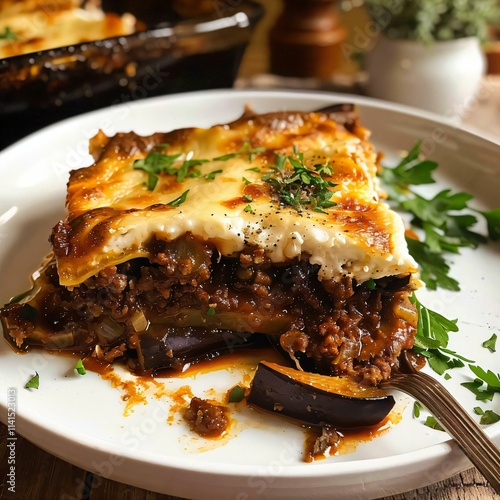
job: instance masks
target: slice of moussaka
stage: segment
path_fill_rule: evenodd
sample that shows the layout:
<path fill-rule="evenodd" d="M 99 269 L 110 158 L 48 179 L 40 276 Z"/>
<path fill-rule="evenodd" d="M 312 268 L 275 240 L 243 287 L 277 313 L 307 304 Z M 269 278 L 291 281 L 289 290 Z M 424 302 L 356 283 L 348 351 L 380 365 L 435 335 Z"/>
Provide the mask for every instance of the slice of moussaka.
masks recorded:
<path fill-rule="evenodd" d="M 417 316 L 409 298 L 418 281 L 414 276 L 417 270 L 405 243 L 403 220 L 381 200 L 377 177 L 377 155 L 353 108 L 345 105 L 326 112 L 282 112 L 256 114 L 248 110 L 236 122 L 205 128 L 189 128 L 143 137 L 130 132 L 108 137 L 100 131 L 90 142 L 94 165 L 71 172 L 67 195 L 67 217 L 55 225 L 50 238 L 54 250 L 34 276 L 34 289 L 1 309 L 5 337 L 20 351 L 35 345 L 53 351 L 70 351 L 108 363 L 121 358 L 134 372 L 149 373 L 168 367 L 180 368 L 186 360 L 252 343 L 257 339 L 270 339 L 295 362 L 324 374 L 345 375 L 371 385 L 389 377 L 401 352 L 413 347 Z"/>

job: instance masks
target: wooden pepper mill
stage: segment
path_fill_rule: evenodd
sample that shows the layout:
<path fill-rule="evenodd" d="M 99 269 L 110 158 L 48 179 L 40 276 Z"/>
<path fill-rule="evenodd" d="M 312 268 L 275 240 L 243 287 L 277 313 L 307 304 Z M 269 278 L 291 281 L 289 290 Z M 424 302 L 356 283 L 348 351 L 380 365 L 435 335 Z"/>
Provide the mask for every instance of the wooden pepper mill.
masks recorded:
<path fill-rule="evenodd" d="M 339 65 L 340 45 L 346 36 L 346 31 L 339 23 L 339 16 L 335 6 L 336 0 L 285 0 L 284 10 L 271 30 L 269 35 L 271 72 L 278 75 L 300 77 L 314 77 L 322 79 L 330 78 Z"/>

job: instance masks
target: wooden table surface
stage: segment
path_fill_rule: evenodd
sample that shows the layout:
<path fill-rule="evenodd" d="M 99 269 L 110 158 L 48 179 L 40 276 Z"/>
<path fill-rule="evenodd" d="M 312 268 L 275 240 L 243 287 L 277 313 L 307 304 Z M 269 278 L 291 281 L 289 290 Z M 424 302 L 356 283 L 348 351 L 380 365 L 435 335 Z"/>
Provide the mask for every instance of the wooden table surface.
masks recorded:
<path fill-rule="evenodd" d="M 109 480 L 81 469 L 55 457 L 37 447 L 18 435 L 16 443 L 16 493 L 8 492 L 7 475 L 8 468 L 7 429 L 0 423 L 0 499 L 43 499 L 92 500 L 113 498 L 156 500 L 177 500 L 174 497 L 145 490 Z M 385 498 L 387 500 L 469 500 L 490 500 L 498 497 L 477 470 L 472 468 L 446 480 L 431 485 L 421 489 Z M 273 4 L 279 7 L 269 10 L 245 56 L 240 73 L 241 78 L 238 83 L 240 87 L 260 85 L 264 82 L 269 82 L 269 78 L 258 76 L 267 70 L 267 57 L 266 34 L 276 15 L 281 2 L 277 1 Z M 496 90 L 490 93 L 487 100 L 478 103 L 467 115 L 466 124 L 483 129 L 500 137 L 500 84 L 495 80 Z"/>

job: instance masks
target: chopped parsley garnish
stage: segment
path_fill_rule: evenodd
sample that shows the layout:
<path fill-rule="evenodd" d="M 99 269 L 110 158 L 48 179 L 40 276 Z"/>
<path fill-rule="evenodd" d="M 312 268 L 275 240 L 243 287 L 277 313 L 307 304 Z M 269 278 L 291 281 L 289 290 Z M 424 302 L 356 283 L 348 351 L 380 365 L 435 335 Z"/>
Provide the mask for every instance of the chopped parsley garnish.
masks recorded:
<path fill-rule="evenodd" d="M 482 343 L 482 347 L 489 349 L 492 352 L 496 352 L 496 347 L 497 335 L 495 334 L 493 334 L 491 338 Z"/>
<path fill-rule="evenodd" d="M 370 290 L 374 290 L 376 286 L 376 284 L 375 280 L 371 279 L 369 280 L 368 280 L 363 284 Z"/>
<path fill-rule="evenodd" d="M 422 404 L 417 401 L 415 401 L 413 407 L 413 417 L 415 418 L 419 418 L 422 408 Z"/>
<path fill-rule="evenodd" d="M 181 182 L 187 177 L 198 177 L 202 174 L 197 170 L 189 170 L 193 168 L 192 167 L 200 165 L 207 162 L 209 160 L 194 159 L 189 160 L 184 160 L 182 164 L 179 168 L 177 172 L 177 182 Z"/>
<path fill-rule="evenodd" d="M 187 196 L 189 192 L 189 190 L 186 190 L 177 198 L 168 203 L 167 204 L 167 205 L 177 207 L 186 201 Z"/>
<path fill-rule="evenodd" d="M 487 385 L 488 390 L 495 392 L 500 392 L 500 375 L 496 374 L 490 370 L 486 371 L 480 367 L 472 365 L 469 365 L 469 367 L 474 374 L 481 380 L 485 382 Z"/>
<path fill-rule="evenodd" d="M 251 171 L 260 173 L 261 172 L 260 168 L 256 167 L 254 167 L 246 169 L 247 171 Z"/>
<path fill-rule="evenodd" d="M 421 230 L 423 235 L 422 241 L 407 238 L 410 253 L 419 265 L 422 279 L 429 289 L 435 290 L 439 287 L 450 290 L 460 290 L 458 282 L 449 275 L 450 268 L 447 258 L 449 253 L 459 253 L 460 248 L 467 247 L 476 248 L 479 244 L 488 241 L 484 236 L 471 230 L 478 220 L 472 212 L 482 215 L 487 222 L 489 239 L 496 240 L 500 238 L 500 209 L 482 212 L 473 209 L 467 205 L 473 197 L 466 192 L 453 192 L 449 189 L 443 190 L 431 198 L 424 197 L 411 190 L 410 186 L 435 183 L 431 173 L 437 168 L 437 163 L 427 160 L 420 160 L 420 149 L 421 141 L 417 143 L 404 159 L 394 168 L 383 168 L 380 174 L 392 202 L 412 215 L 412 224 Z"/>
<path fill-rule="evenodd" d="M 500 392 L 500 376 L 490 370 L 486 371 L 479 366 L 469 365 L 470 370 L 477 376 L 472 382 L 467 382 L 460 384 L 475 394 L 477 400 L 492 400 L 495 393 Z"/>
<path fill-rule="evenodd" d="M 325 177 L 334 174 L 329 164 L 315 165 L 313 169 L 308 168 L 304 162 L 304 156 L 294 144 L 293 155 L 287 156 L 276 154 L 276 164 L 271 166 L 270 171 L 262 176 L 263 180 L 271 185 L 276 191 L 282 204 L 291 206 L 300 213 L 304 207 L 311 206 L 314 212 L 325 213 L 324 209 L 337 205 L 331 199 L 333 192 L 330 188 L 337 186 Z M 291 168 L 287 168 L 287 162 L 290 164 Z"/>
<path fill-rule="evenodd" d="M 214 307 L 209 307 L 208 312 L 207 310 L 207 315 L 210 316 L 214 316 L 216 313 L 216 311 Z"/>
<path fill-rule="evenodd" d="M 76 364 L 75 369 L 80 375 L 84 375 L 86 374 L 86 370 L 83 364 L 83 363 L 82 359 L 79 359 Z"/>
<path fill-rule="evenodd" d="M 244 200 L 245 200 L 249 202 L 253 201 L 253 197 L 250 195 L 245 195 L 243 196 Z"/>
<path fill-rule="evenodd" d="M 15 33 L 13 32 L 9 26 L 7 26 L 3 32 L 0 32 L 0 39 L 11 40 L 16 40 L 20 37 Z"/>
<path fill-rule="evenodd" d="M 39 376 L 38 372 L 35 372 L 35 375 L 25 384 L 24 388 L 29 389 L 29 388 L 38 389 L 39 387 Z"/>
<path fill-rule="evenodd" d="M 240 156 L 247 154 L 248 156 L 248 161 L 252 161 L 256 153 L 260 153 L 265 151 L 266 149 L 265 147 L 261 147 L 251 148 L 251 145 L 249 141 L 245 141 L 245 142 L 240 150 L 234 153 L 227 154 L 214 158 L 213 157 L 213 161 L 224 161 Z"/>
<path fill-rule="evenodd" d="M 223 172 L 223 170 L 222 169 L 218 169 L 204 175 L 203 178 L 206 180 L 214 180 L 216 175 L 217 175 Z"/>
<path fill-rule="evenodd" d="M 165 154 L 157 151 L 153 151 L 147 155 L 144 159 L 135 160 L 133 166 L 134 169 L 141 169 L 148 173 L 148 177 L 147 186 L 148 190 L 154 190 L 158 182 L 159 174 L 164 173 L 172 174 L 177 173 L 179 169 L 173 167 L 173 165 L 177 159 L 181 156 L 181 153 L 170 155 Z"/>
<path fill-rule="evenodd" d="M 483 380 L 476 378 L 474 381 L 461 383 L 461 385 L 466 388 L 470 391 L 476 396 L 476 400 L 483 401 L 491 401 L 494 395 L 494 391 L 489 391 L 483 387 Z"/>
<path fill-rule="evenodd" d="M 253 210 L 251 206 L 252 205 L 247 205 L 244 209 L 245 212 L 252 212 Z"/>
<path fill-rule="evenodd" d="M 478 211 L 485 219 L 487 224 L 487 228 L 490 239 L 496 241 L 500 239 L 500 208 L 496 208 L 489 211 Z"/>
<path fill-rule="evenodd" d="M 133 168 L 143 170 L 148 174 L 148 179 L 146 185 L 149 190 L 153 191 L 158 183 L 159 175 L 164 173 L 177 176 L 177 181 L 182 182 L 187 178 L 201 176 L 201 171 L 192 168 L 201 165 L 210 161 L 225 161 L 243 155 L 248 154 L 248 160 L 252 161 L 255 155 L 266 150 L 266 148 L 262 147 L 251 148 L 250 142 L 246 141 L 241 149 L 235 153 L 231 153 L 214 158 L 212 160 L 204 159 L 193 159 L 185 160 L 178 166 L 173 166 L 181 161 L 179 159 L 184 153 L 177 153 L 169 155 L 157 150 L 168 149 L 170 144 L 158 144 L 145 158 L 134 161 Z M 223 172 L 221 169 L 207 173 L 202 177 L 206 180 L 214 180 L 216 175 Z"/>
<path fill-rule="evenodd" d="M 497 422 L 500 421 L 500 415 L 491 410 L 486 410 L 485 412 L 482 408 L 478 407 L 474 407 L 474 411 L 477 415 L 481 415 L 480 422 L 481 425 L 489 425 Z"/>
<path fill-rule="evenodd" d="M 246 185 L 251 184 L 251 180 L 250 182 L 247 178 L 243 177 L 242 176 L 242 180 L 245 184 Z"/>
<path fill-rule="evenodd" d="M 445 430 L 443 428 L 436 419 L 432 416 L 428 416 L 425 422 L 424 423 L 426 426 L 436 430 L 443 431 Z"/>
<path fill-rule="evenodd" d="M 229 403 L 236 403 L 240 402 L 244 399 L 245 395 L 245 388 L 242 387 L 238 385 L 236 385 L 230 390 L 228 400 Z"/>

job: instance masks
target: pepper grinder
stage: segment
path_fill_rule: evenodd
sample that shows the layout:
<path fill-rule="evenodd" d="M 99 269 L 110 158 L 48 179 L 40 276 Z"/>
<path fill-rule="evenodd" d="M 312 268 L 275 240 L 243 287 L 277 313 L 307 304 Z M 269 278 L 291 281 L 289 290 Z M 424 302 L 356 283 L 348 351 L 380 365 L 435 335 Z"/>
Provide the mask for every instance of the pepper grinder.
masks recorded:
<path fill-rule="evenodd" d="M 336 0 L 284 0 L 284 10 L 269 33 L 270 59 L 270 67 L 272 73 L 284 76 L 301 77 L 312 77 L 322 79 L 329 79 L 338 67 L 340 58 L 340 44 L 346 37 L 346 30 L 339 24 L 339 15 L 335 7 Z"/>

